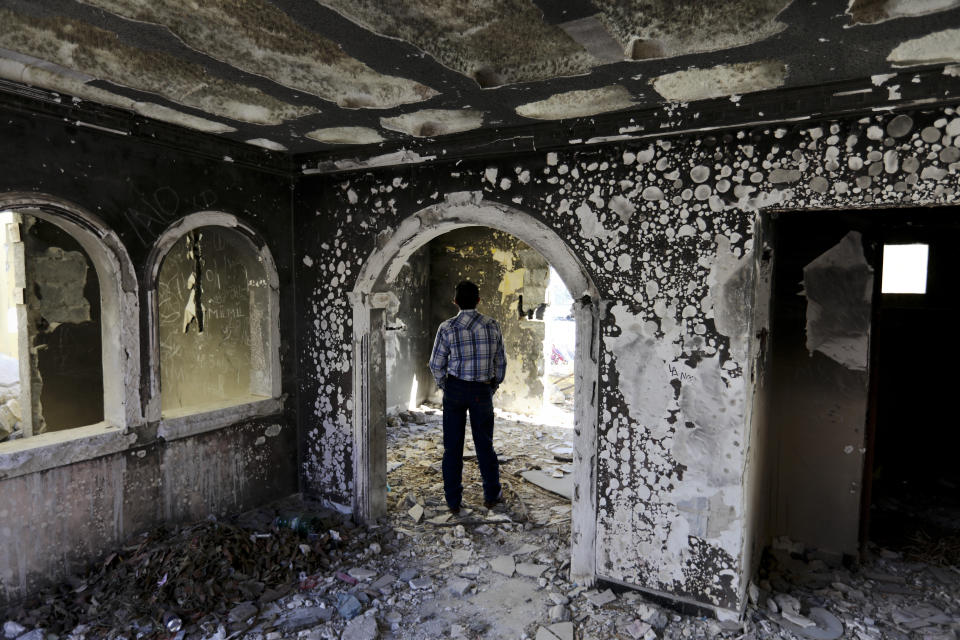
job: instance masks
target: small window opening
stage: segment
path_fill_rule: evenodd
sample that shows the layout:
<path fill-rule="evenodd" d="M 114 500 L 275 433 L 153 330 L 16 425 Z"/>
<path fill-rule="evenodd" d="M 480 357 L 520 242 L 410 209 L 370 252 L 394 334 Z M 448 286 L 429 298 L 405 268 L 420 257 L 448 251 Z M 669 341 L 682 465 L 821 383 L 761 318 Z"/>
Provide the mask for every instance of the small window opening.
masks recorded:
<path fill-rule="evenodd" d="M 925 244 L 884 245 L 881 290 L 882 294 L 925 294 L 927 283 L 928 251 L 929 247 Z"/>

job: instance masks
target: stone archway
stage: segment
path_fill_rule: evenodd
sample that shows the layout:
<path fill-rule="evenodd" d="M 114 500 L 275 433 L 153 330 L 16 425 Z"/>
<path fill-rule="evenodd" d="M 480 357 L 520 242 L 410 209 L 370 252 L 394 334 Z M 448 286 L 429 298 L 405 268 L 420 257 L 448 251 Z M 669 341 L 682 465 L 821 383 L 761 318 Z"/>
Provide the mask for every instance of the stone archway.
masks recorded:
<path fill-rule="evenodd" d="M 386 395 L 384 339 L 383 335 L 385 311 L 394 294 L 377 291 L 378 283 L 392 283 L 409 257 L 432 239 L 456 228 L 482 226 L 509 233 L 537 250 L 556 270 L 575 299 L 576 339 L 575 368 L 574 491 L 572 506 L 571 578 L 581 584 L 590 584 L 595 580 L 596 488 L 599 358 L 599 325 L 601 302 L 596 288 L 575 254 L 556 232 L 523 211 L 503 204 L 483 201 L 480 193 L 467 192 L 448 195 L 445 203 L 430 206 L 407 218 L 395 229 L 384 230 L 378 238 L 378 246 L 364 263 L 351 296 L 353 311 L 353 514 L 358 521 L 371 522 L 386 514 Z"/>

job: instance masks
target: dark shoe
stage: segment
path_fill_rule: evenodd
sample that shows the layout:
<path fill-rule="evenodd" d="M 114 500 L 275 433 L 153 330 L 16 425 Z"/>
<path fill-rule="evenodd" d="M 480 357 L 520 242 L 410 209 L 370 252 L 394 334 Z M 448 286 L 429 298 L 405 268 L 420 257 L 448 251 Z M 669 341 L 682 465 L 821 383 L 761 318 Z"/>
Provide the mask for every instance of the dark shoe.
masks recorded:
<path fill-rule="evenodd" d="M 503 502 L 502 491 L 497 497 L 492 500 L 484 500 L 484 506 L 488 509 L 494 508 L 492 507 Z"/>
<path fill-rule="evenodd" d="M 454 515 L 458 515 L 461 510 L 461 506 L 456 506 L 458 507 L 450 507 L 449 509 L 450 513 Z"/>

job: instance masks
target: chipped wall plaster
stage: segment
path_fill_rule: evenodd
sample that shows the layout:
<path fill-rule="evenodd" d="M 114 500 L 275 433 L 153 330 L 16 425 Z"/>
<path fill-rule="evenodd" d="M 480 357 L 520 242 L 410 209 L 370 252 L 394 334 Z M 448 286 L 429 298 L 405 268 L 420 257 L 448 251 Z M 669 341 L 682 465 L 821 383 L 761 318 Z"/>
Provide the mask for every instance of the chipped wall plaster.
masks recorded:
<path fill-rule="evenodd" d="M 730 610 L 742 607 L 746 576 L 742 559 L 755 540 L 747 540 L 745 469 L 747 462 L 751 362 L 744 341 L 751 331 L 734 307 L 752 296 L 754 276 L 752 267 L 754 215 L 762 210 L 950 202 L 957 196 L 958 164 L 941 158 L 943 144 L 955 144 L 947 130 L 959 117 L 951 109 L 898 115 L 877 113 L 861 119 L 767 126 L 578 150 L 572 149 L 491 162 L 466 162 L 342 176 L 335 182 L 305 180 L 298 188 L 303 205 L 317 212 L 314 225 L 328 225 L 326 234 L 300 234 L 296 251 L 310 255 L 312 264 L 300 268 L 302 282 L 313 282 L 305 313 L 315 325 L 302 339 L 305 410 L 310 415 L 303 472 L 309 490 L 349 502 L 352 436 L 349 396 L 350 312 L 343 300 L 368 254 L 397 235 L 414 238 L 430 205 L 471 193 L 520 208 L 551 228 L 580 259 L 603 296 L 616 302 L 603 325 L 599 393 L 597 574 L 620 582 Z M 709 441 L 722 449 L 724 464 L 717 470 L 713 458 L 701 455 Z M 899 163 L 883 162 L 889 151 L 898 154 Z"/>

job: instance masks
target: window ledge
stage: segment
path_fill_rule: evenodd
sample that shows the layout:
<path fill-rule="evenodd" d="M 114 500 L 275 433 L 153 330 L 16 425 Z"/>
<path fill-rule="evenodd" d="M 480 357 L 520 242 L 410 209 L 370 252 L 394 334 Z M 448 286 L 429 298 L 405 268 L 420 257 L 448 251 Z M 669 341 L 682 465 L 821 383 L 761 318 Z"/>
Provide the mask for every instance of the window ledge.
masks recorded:
<path fill-rule="evenodd" d="M 45 433 L 0 444 L 0 481 L 43 471 L 126 451 L 138 443 L 140 428 L 123 429 L 105 421 L 92 425 Z M 222 428 L 250 418 L 279 414 L 283 407 L 283 399 L 258 396 L 240 399 L 241 404 L 217 404 L 183 409 L 165 413 L 156 434 L 169 441 L 188 437 Z"/>
<path fill-rule="evenodd" d="M 278 414 L 283 410 L 282 398 L 270 398 L 263 396 L 250 396 L 246 398 L 235 399 L 228 402 L 170 410 L 163 412 L 157 435 L 168 441 L 175 440 L 219 429 L 247 419 Z"/>
<path fill-rule="evenodd" d="M 97 424 L 41 434 L 0 444 L 0 480 L 39 472 L 120 452 L 128 449 L 138 441 L 138 434 L 134 431 L 127 431 L 105 422 L 101 422 Z"/>

